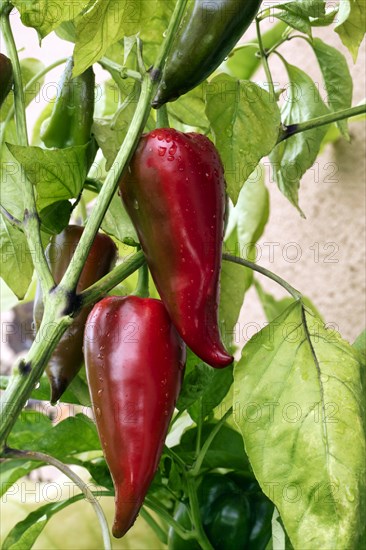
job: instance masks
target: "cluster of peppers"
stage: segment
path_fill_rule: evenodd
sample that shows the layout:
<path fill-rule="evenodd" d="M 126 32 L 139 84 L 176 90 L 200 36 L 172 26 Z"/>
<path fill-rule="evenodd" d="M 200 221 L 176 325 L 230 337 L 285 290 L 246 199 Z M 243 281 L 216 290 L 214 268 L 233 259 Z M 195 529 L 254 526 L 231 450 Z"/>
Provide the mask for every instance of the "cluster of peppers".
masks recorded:
<path fill-rule="evenodd" d="M 226 200 L 224 170 L 217 151 L 209 139 L 197 133 L 182 133 L 170 128 L 161 128 L 142 136 L 128 168 L 119 180 L 120 195 L 137 232 L 148 266 L 161 299 L 109 296 L 90 308 L 82 308 L 53 353 L 46 371 L 51 385 L 51 402 L 56 403 L 81 367 L 84 358 L 95 418 L 104 454 L 114 482 L 116 511 L 112 532 L 117 537 L 123 536 L 134 522 L 158 465 L 168 428 L 183 379 L 187 344 L 198 357 L 213 367 L 221 368 L 233 363 L 221 340 L 218 322 L 219 283 Z M 216 69 L 252 21 L 261 1 L 217 0 L 209 3 L 196 0 L 190 3 L 169 53 L 152 106 L 159 107 L 193 88 Z M 215 548 L 245 548 L 252 541 L 255 519 L 251 515 L 248 498 L 235 480 L 213 474 L 202 481 L 200 506 L 205 530 Z M 60 148 L 86 144 L 91 138 L 94 103 L 94 74 L 92 68 L 73 79 L 71 59 L 67 64 L 61 82 L 59 97 L 40 135 L 46 146 Z M 105 275 L 116 261 L 116 247 L 108 236 L 97 233 L 75 292 L 79 293 Z M 70 225 L 60 234 L 52 237 L 47 250 L 47 257 L 56 284 L 60 283 L 84 229 Z M 43 312 L 42 296 L 38 288 L 34 311 L 35 322 L 39 327 Z M 188 527 L 191 522 L 182 503 L 175 517 Z M 173 549 L 183 548 L 181 540 L 171 533 L 169 545 Z M 227 546 L 234 536 L 239 545 Z"/>

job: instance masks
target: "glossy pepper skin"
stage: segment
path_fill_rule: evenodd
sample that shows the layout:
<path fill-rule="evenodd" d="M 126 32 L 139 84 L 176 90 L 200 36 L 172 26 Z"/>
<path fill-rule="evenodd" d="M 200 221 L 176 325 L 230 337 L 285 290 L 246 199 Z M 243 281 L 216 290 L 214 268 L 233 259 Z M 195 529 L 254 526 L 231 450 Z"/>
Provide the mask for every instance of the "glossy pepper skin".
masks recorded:
<path fill-rule="evenodd" d="M 169 424 L 181 386 L 185 362 L 185 346 L 172 324 L 165 307 L 160 300 L 134 296 L 122 297 L 106 297 L 95 306 L 88 318 L 84 339 L 84 351 L 88 380 L 96 423 L 103 450 L 115 487 L 115 518 L 112 530 L 114 537 L 122 537 L 134 523 L 159 462 Z"/>
<path fill-rule="evenodd" d="M 168 128 L 156 130 L 142 137 L 127 172 L 123 175 L 119 183 L 122 199 L 135 227 L 151 273 L 161 298 L 180 335 L 193 352 L 210 365 L 218 368 L 228 366 L 234 360 L 226 351 L 221 341 L 218 322 L 219 281 L 225 212 L 225 183 L 223 169 L 218 153 L 210 140 L 202 135 L 194 133 L 184 133 Z"/>
<path fill-rule="evenodd" d="M 92 306 L 83 307 L 72 324 L 63 336 L 53 353 L 46 369 L 51 388 L 51 404 L 56 403 L 78 372 L 83 364 L 83 354 L 82 350 L 84 327 Z M 76 292 L 80 293 L 108 273 L 115 263 L 117 256 L 116 244 L 106 235 L 99 232 L 96 236 L 78 282 Z M 83 232 L 83 227 L 71 225 L 57 235 L 52 237 L 46 252 L 48 262 L 56 284 L 60 282 L 66 270 L 72 259 L 73 254 Z M 40 325 L 43 314 L 43 303 L 41 289 L 38 285 L 34 306 L 34 317 L 36 328 Z"/>
<path fill-rule="evenodd" d="M 66 63 L 65 68 L 58 85 L 58 93 L 49 119 L 44 122 L 45 126 L 41 131 L 41 139 L 47 147 L 63 148 L 86 144 L 91 138 L 91 129 L 93 121 L 94 105 L 94 96 L 95 76 L 91 66 L 82 74 L 72 78 L 73 60 L 71 56 Z"/>
<path fill-rule="evenodd" d="M 225 475 L 214 473 L 205 475 L 199 487 L 198 496 L 202 524 L 207 536 L 215 550 L 265 550 L 271 536 L 271 522 L 274 506 L 260 490 L 256 481 L 248 481 L 238 476 L 230 474 Z M 168 539 L 168 550 L 198 550 L 200 547 L 195 539 L 185 540 L 179 537 L 174 530 L 170 527 Z M 184 503 L 179 503 L 174 517 L 179 524 L 189 530 L 192 527 L 187 508 Z"/>
<path fill-rule="evenodd" d="M 167 102 L 172 101 L 195 87 L 208 77 L 221 63 L 233 48 L 253 20 L 261 4 L 261 0 L 194 0 L 186 11 L 166 61 L 160 83 L 152 104 L 156 109 Z"/>
<path fill-rule="evenodd" d="M 0 108 L 3 103 L 11 89 L 13 84 L 13 71 L 11 62 L 9 58 L 3 54 L 0 53 Z"/>

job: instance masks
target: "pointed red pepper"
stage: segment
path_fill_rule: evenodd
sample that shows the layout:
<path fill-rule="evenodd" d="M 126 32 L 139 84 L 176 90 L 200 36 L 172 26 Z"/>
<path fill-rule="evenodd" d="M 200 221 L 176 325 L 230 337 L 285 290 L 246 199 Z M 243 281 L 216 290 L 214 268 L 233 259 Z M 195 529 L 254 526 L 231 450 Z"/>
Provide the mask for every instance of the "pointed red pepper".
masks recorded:
<path fill-rule="evenodd" d="M 112 532 L 115 537 L 121 538 L 133 524 L 158 466 L 168 428 L 183 379 L 185 359 L 185 346 L 175 329 L 161 300 L 133 296 L 123 297 L 113 296 L 104 299 L 95 305 L 88 318 L 84 338 L 84 351 L 87 375 L 96 423 L 104 454 L 111 473 L 115 488 L 115 518 Z"/>
<path fill-rule="evenodd" d="M 156 130 L 142 137 L 127 172 L 122 177 L 119 184 L 122 199 L 136 229 L 153 278 L 161 298 L 180 335 L 194 353 L 211 366 L 219 368 L 229 365 L 233 359 L 226 351 L 221 341 L 218 322 L 219 283 L 225 211 L 225 184 L 223 167 L 216 148 L 208 138 L 196 133 L 184 133 L 169 128 Z"/>

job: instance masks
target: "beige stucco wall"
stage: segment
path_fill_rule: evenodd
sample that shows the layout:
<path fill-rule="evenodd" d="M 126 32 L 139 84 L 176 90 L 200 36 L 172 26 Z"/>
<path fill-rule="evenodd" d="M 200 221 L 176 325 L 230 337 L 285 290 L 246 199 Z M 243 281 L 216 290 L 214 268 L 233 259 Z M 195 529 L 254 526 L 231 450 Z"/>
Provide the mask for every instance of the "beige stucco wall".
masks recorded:
<path fill-rule="evenodd" d="M 337 328 L 344 337 L 352 342 L 365 326 L 365 221 L 366 215 L 365 180 L 366 147 L 365 140 L 365 121 L 349 123 L 352 140 L 350 144 L 343 140 L 327 146 L 316 162 L 315 169 L 308 171 L 302 179 L 300 191 L 300 204 L 306 215 L 305 221 L 279 191 L 267 168 L 266 181 L 271 195 L 271 215 L 264 234 L 259 243 L 262 255 L 259 263 L 277 273 L 313 300 L 327 322 Z M 343 52 L 349 64 L 354 82 L 353 106 L 365 99 L 365 40 L 361 46 L 359 57 L 355 65 L 335 32 L 329 28 L 317 30 L 313 33 Z M 303 40 L 292 40 L 281 47 L 281 51 L 288 61 L 310 74 L 319 85 L 320 94 L 324 97 L 323 85 L 314 55 Z M 251 290 L 247 295 L 240 317 L 242 344 L 254 333 L 254 325 L 249 326 L 250 321 L 262 326 L 266 321 L 255 291 Z M 288 81 L 282 65 L 276 56 L 271 56 L 270 63 L 275 82 L 284 84 Z M 285 296 L 285 292 L 273 282 L 261 276 L 260 281 L 267 291 L 279 297 Z M 265 80 L 264 73 L 258 73 L 255 78 Z M 287 255 L 299 261 L 291 262 L 286 259 Z M 297 243 L 296 247 L 288 243 Z M 274 255 L 270 259 L 270 250 Z"/>

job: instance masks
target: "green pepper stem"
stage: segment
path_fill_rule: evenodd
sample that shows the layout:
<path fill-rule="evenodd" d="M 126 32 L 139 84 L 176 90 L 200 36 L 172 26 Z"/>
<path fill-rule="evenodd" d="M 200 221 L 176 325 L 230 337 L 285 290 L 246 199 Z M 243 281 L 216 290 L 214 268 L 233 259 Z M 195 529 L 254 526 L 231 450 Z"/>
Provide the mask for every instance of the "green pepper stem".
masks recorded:
<path fill-rule="evenodd" d="M 366 113 L 366 104 L 362 104 L 362 105 L 331 113 L 303 122 L 292 124 L 287 126 L 283 124 L 280 129 L 279 138 L 278 136 L 277 144 L 287 139 L 296 134 L 325 125 L 362 114 Z"/>
<path fill-rule="evenodd" d="M 149 297 L 149 271 L 146 262 L 141 265 L 138 271 L 138 279 L 137 283 L 136 288 L 131 294 L 143 298 Z"/>
<path fill-rule="evenodd" d="M 106 70 L 111 74 L 112 78 L 117 77 L 122 79 L 131 78 L 139 82 L 143 81 L 142 80 L 142 76 L 140 72 L 128 69 L 105 57 L 98 61 L 102 68 Z"/>
<path fill-rule="evenodd" d="M 92 285 L 78 295 L 81 301 L 81 307 L 93 304 L 115 287 L 117 285 L 133 273 L 144 265 L 145 261 L 144 255 L 142 251 L 138 251 L 138 252 L 127 258 L 120 264 L 96 283 Z"/>
<path fill-rule="evenodd" d="M 224 253 L 222 257 L 225 261 L 229 261 L 249 268 L 262 274 L 276 282 L 284 288 L 293 296 L 295 300 L 301 300 L 302 296 L 301 293 L 280 277 L 267 269 L 258 265 L 254 263 L 239 257 Z"/>
<path fill-rule="evenodd" d="M 54 281 L 45 257 L 44 251 L 41 240 L 40 225 L 36 207 L 35 197 L 33 185 L 26 176 L 21 165 L 21 181 L 23 181 L 23 187 L 24 203 L 27 207 L 24 214 L 23 227 L 31 253 L 35 254 L 33 262 L 45 297 L 54 285 Z M 21 70 L 16 46 L 10 23 L 10 10 L 4 10 L 1 17 L 1 26 L 9 55 L 12 63 L 14 80 L 14 95 L 17 135 L 18 141 L 20 145 L 27 146 L 28 142 L 27 128 L 25 112 L 25 97 L 22 82 Z"/>
<path fill-rule="evenodd" d="M 196 481 L 194 477 L 188 476 L 187 479 L 187 486 L 190 505 L 191 512 L 192 516 L 192 522 L 194 526 L 197 540 L 203 550 L 214 550 L 203 528 L 201 518 L 198 500 L 196 488 Z"/>
<path fill-rule="evenodd" d="M 156 124 L 156 128 L 170 128 L 168 114 L 166 104 L 163 104 L 157 111 L 157 115 L 156 113 L 157 119 Z"/>
<path fill-rule="evenodd" d="M 91 503 L 97 516 L 101 529 L 105 550 L 110 550 L 112 549 L 108 526 L 104 513 L 98 501 L 86 483 L 66 465 L 57 459 L 51 456 L 41 452 L 6 448 L 3 453 L 7 458 L 24 459 L 28 459 L 33 461 L 37 461 L 45 463 L 55 467 L 59 470 L 78 486 L 81 491 L 84 495 L 86 500 Z"/>

